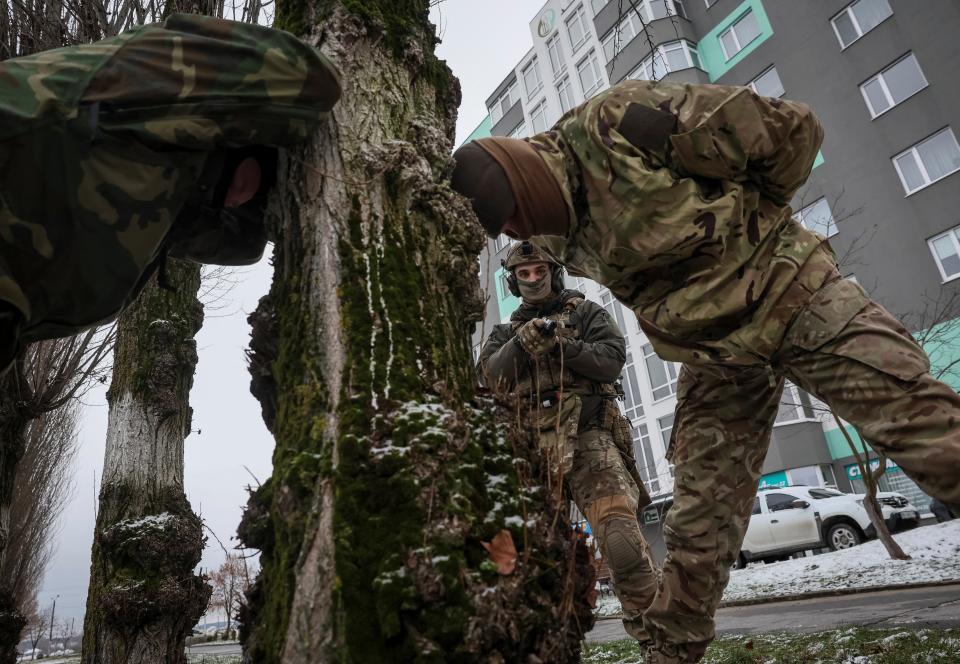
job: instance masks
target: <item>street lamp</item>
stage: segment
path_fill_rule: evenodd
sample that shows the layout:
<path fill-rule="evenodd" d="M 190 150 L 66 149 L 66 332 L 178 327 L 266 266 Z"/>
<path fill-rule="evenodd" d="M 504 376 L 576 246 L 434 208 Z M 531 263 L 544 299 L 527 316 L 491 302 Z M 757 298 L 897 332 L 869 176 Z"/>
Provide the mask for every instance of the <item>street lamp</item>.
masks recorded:
<path fill-rule="evenodd" d="M 59 597 L 59 593 L 56 596 L 52 598 L 52 604 L 50 624 L 49 633 L 49 640 L 52 648 L 53 631 L 55 612 L 55 607 L 56 601 Z"/>

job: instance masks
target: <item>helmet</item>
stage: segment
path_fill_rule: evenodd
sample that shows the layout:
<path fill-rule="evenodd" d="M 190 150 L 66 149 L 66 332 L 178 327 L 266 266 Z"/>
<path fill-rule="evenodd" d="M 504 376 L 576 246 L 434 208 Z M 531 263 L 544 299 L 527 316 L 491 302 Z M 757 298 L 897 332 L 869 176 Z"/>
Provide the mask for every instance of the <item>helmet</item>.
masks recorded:
<path fill-rule="evenodd" d="M 559 293 L 564 289 L 563 268 L 555 259 L 540 248 L 527 241 L 522 241 L 511 247 L 505 259 L 501 260 L 502 267 L 508 271 L 507 283 L 510 293 L 516 297 L 520 297 L 520 293 L 517 278 L 514 273 L 517 266 L 528 263 L 541 262 L 547 263 L 551 269 L 551 285 L 553 292 Z"/>

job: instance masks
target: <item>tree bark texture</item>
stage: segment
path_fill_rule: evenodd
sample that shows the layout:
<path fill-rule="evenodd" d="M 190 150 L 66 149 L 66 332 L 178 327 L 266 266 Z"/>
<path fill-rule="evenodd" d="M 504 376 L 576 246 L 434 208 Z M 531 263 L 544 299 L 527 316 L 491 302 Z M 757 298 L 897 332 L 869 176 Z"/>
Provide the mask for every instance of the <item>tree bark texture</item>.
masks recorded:
<path fill-rule="evenodd" d="M 200 266 L 171 259 L 168 272 L 173 292 L 159 287 L 154 280 L 119 320 L 112 381 L 107 396 L 109 411 L 106 451 L 93 549 L 89 592 L 85 619 L 82 661 L 91 664 L 110 664 L 122 662 L 185 663 L 184 641 L 206 606 L 211 589 L 193 571 L 200 559 L 204 543 L 201 520 L 192 512 L 183 489 L 183 445 L 191 424 L 189 396 L 197 360 L 195 336 L 202 322 L 203 310 L 196 296 L 200 283 Z"/>
<path fill-rule="evenodd" d="M 593 620 L 586 599 L 593 574 L 586 548 L 570 537 L 567 503 L 554 503 L 540 485 L 544 466 L 528 434 L 520 431 L 510 414 L 476 398 L 468 334 L 482 313 L 477 256 L 485 241 L 467 202 L 448 188 L 459 83 L 433 54 L 434 34 L 428 19 L 428 0 L 279 2 L 276 23 L 318 45 L 342 71 L 343 98 L 309 145 L 283 156 L 271 228 L 275 243 L 273 287 L 252 316 L 251 388 L 276 439 L 273 476 L 252 495 L 239 532 L 246 545 L 262 550 L 262 569 L 241 619 L 246 662 L 577 662 L 581 635 Z M 481 544 L 508 529 L 519 552 L 516 571 L 502 576 Z"/>

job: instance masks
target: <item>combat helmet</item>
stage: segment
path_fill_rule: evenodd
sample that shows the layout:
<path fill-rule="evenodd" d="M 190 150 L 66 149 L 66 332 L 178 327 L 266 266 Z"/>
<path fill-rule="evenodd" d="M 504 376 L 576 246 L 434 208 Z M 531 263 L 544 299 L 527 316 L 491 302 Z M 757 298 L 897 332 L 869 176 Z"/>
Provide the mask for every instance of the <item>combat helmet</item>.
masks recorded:
<path fill-rule="evenodd" d="M 509 272 L 506 279 L 509 292 L 516 297 L 521 297 L 514 268 L 522 264 L 538 262 L 543 262 L 549 264 L 551 271 L 551 287 L 553 292 L 558 294 L 564 289 L 563 268 L 554 258 L 530 242 L 525 240 L 514 244 L 508 252 L 506 258 L 501 260 L 501 266 Z"/>

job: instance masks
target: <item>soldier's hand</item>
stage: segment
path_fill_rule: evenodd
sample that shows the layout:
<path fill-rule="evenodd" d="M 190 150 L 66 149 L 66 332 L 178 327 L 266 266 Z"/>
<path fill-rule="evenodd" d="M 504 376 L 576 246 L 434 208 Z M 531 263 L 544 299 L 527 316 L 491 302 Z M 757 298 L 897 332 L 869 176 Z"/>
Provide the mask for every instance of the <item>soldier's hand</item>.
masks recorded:
<path fill-rule="evenodd" d="M 544 335 L 541 329 L 545 323 L 544 319 L 535 318 L 528 321 L 518 329 L 517 334 L 518 341 L 523 349 L 532 356 L 540 356 L 553 350 L 557 344 L 558 335 Z"/>

